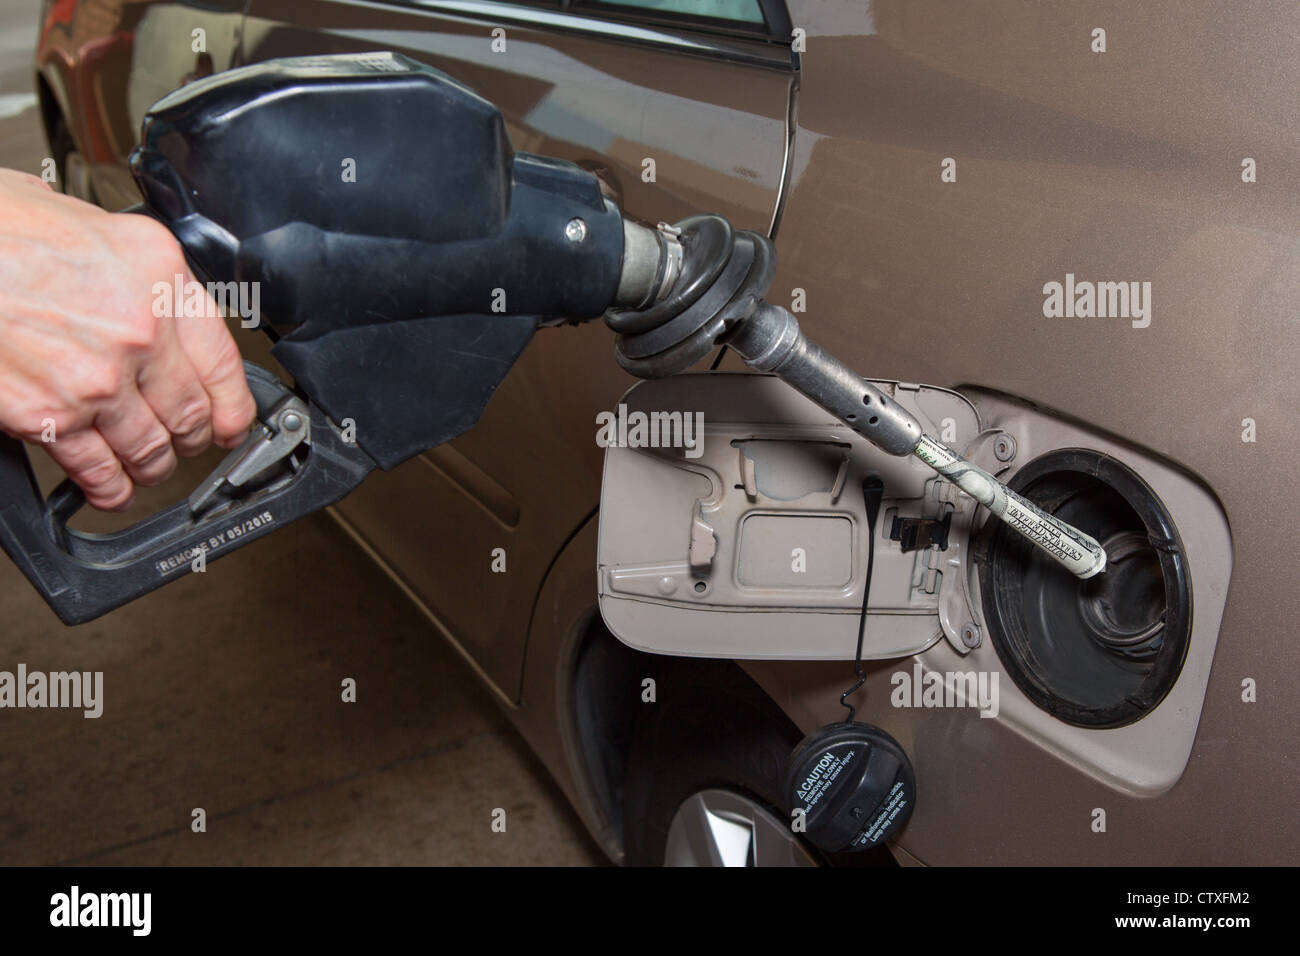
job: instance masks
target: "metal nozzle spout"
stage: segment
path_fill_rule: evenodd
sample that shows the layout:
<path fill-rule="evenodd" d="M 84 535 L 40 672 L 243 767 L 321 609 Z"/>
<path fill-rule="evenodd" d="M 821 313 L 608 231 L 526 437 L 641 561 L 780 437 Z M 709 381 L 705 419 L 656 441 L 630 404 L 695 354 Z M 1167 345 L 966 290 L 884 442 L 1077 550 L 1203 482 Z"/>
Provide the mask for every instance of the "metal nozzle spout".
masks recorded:
<path fill-rule="evenodd" d="M 615 307 L 635 310 L 644 308 L 664 298 L 672 287 L 680 270 L 682 259 L 682 248 L 673 229 L 665 225 L 654 229 L 624 217 L 623 221 L 624 249 L 620 279 L 616 294 Z"/>

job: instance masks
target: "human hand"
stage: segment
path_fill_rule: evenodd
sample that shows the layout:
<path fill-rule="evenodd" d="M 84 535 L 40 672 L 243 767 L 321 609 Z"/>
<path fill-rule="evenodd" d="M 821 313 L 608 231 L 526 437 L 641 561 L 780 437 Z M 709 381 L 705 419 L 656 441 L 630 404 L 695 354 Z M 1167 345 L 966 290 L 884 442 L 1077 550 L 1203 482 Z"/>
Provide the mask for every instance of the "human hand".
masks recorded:
<path fill-rule="evenodd" d="M 134 487 L 161 484 L 177 466 L 177 455 L 196 456 L 212 442 L 232 448 L 244 438 L 256 412 L 237 348 L 214 302 L 202 317 L 154 315 L 154 283 L 193 280 L 178 242 L 163 225 L 145 216 L 114 214 L 53 191 L 37 177 L 0 168 L 0 431 L 42 446 L 84 492 L 88 503 L 101 510 L 125 510 L 134 499 Z"/>

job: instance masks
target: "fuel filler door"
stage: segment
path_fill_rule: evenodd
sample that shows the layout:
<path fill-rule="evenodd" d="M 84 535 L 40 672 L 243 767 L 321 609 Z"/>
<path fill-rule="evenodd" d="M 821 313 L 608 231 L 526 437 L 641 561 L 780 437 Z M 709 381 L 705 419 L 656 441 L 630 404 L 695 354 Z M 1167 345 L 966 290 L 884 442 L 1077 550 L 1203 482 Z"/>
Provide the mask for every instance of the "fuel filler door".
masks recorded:
<path fill-rule="evenodd" d="M 868 530 L 862 479 L 874 473 L 883 481 L 863 656 L 876 659 L 897 658 L 923 651 L 944 636 L 963 652 L 977 621 L 966 555 L 976 503 L 918 459 L 884 453 L 772 375 L 724 372 L 687 374 L 638 384 L 602 419 L 600 437 L 606 447 L 598 542 L 599 604 L 606 624 L 626 644 L 651 653 L 743 659 L 853 659 L 867 566 Z M 876 380 L 875 385 L 918 418 L 927 432 L 972 455 L 982 443 L 980 417 L 968 400 L 948 389 Z"/>

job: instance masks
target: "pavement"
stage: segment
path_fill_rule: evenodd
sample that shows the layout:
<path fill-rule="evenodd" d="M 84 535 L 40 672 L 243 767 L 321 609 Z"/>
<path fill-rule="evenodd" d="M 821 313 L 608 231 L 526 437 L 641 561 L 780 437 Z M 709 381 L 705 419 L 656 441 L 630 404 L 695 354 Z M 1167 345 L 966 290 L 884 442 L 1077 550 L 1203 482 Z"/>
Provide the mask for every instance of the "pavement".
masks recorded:
<path fill-rule="evenodd" d="M 472 671 L 394 585 L 329 517 L 319 513 L 95 622 L 71 628 L 61 625 L 12 564 L 0 557 L 0 672 L 102 672 L 102 716 L 89 719 L 78 709 L 0 707 L 0 864 L 199 865 L 598 865 L 606 861 L 553 781 Z M 32 53 L 37 26 L 34 5 L 0 10 L 0 165 L 37 172 L 47 152 L 32 92 Z M 188 460 L 166 485 L 143 493 L 127 517 L 78 516 L 79 525 L 92 531 L 118 527 L 184 497 L 220 456 Z M 32 458 L 47 489 L 59 478 L 47 458 L 37 451 Z M 346 680 L 355 681 L 355 703 L 343 700 Z"/>

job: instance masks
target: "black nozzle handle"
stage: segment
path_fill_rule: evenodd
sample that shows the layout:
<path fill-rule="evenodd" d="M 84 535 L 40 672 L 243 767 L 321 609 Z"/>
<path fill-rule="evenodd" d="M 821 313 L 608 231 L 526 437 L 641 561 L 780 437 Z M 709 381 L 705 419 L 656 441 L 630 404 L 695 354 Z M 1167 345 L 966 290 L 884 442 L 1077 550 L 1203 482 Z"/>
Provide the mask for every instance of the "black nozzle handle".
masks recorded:
<path fill-rule="evenodd" d="M 339 500 L 362 481 L 375 465 L 361 450 L 345 442 L 341 434 L 316 407 L 310 404 L 311 442 L 299 468 L 286 480 L 196 517 L 187 499 L 119 531 L 98 535 L 69 529 L 68 523 L 85 502 L 80 488 L 66 479 L 46 498 L 42 497 L 24 442 L 0 434 L 0 545 L 65 624 L 82 624 L 213 561 L 292 521 Z M 280 398 L 292 394 L 269 372 L 247 361 L 244 368 L 262 419 Z"/>

